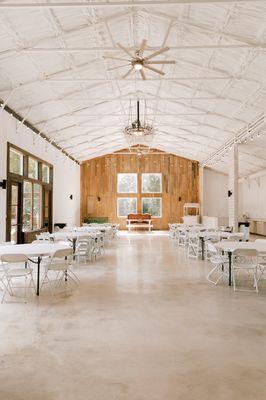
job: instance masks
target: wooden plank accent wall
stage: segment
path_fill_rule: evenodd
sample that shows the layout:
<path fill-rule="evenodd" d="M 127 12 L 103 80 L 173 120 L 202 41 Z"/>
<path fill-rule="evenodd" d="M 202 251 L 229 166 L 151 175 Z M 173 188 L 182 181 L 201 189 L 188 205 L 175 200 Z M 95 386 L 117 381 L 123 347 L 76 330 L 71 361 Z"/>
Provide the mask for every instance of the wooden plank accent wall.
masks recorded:
<path fill-rule="evenodd" d="M 125 218 L 117 218 L 117 197 L 138 197 L 138 212 L 141 212 L 141 197 L 162 197 L 162 218 L 155 218 L 153 224 L 155 229 L 168 229 L 168 222 L 180 222 L 183 215 L 183 205 L 187 202 L 199 202 L 199 167 L 198 162 L 187 159 L 170 154 L 151 154 L 142 156 L 122 154 L 117 153 L 100 157 L 86 161 L 81 166 L 81 223 L 87 215 L 88 216 L 87 204 L 89 195 L 92 206 L 90 212 L 90 217 L 108 217 L 110 222 L 119 223 L 121 229 L 125 229 L 126 225 Z M 162 173 L 162 194 L 141 194 L 141 173 Z M 117 173 L 138 173 L 138 194 L 117 194 Z"/>

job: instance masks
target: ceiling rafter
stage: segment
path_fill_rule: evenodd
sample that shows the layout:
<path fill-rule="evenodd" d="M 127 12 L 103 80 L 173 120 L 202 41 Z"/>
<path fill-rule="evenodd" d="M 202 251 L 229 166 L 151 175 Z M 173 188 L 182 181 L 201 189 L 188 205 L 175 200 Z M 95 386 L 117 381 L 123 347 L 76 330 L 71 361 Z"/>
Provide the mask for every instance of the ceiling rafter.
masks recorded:
<path fill-rule="evenodd" d="M 235 2 L 235 0 L 166 0 L 168 1 L 160 0 L 152 0 L 154 1 L 146 0 L 138 1 L 134 0 L 128 1 L 123 0 L 119 1 L 110 0 L 108 1 L 92 1 L 88 3 L 84 2 L 60 2 L 62 3 L 54 2 L 53 3 L 41 2 L 35 3 L 37 2 L 4 3 L 0 3 L 0 9 L 45 9 L 76 8 L 101 7 L 133 7 L 139 7 L 150 6 L 154 7 L 162 5 L 167 6 L 175 6 L 185 4 L 202 4 L 215 3 L 219 4 L 228 3 L 226 4 Z M 239 3 L 248 1 L 246 0 L 238 0 Z M 258 1 L 256 0 L 248 0 L 250 3 Z"/>
<path fill-rule="evenodd" d="M 252 46 L 258 47 L 261 45 L 264 47 L 265 45 L 264 43 L 254 42 L 249 41 L 246 37 L 241 36 L 234 34 L 226 32 L 220 32 L 216 30 L 201 24 L 198 20 L 197 24 L 190 22 L 192 21 L 188 21 L 184 23 L 187 27 L 194 28 L 194 29 L 202 31 L 208 34 L 219 34 L 225 38 L 231 40 L 240 42 L 242 45 L 254 47 Z M 169 14 L 160 12 L 161 11 L 152 11 L 150 10 L 145 12 L 149 13 L 147 14 L 153 15 L 159 17 L 163 17 L 167 19 L 173 19 L 173 16 Z M 175 27 L 177 30 L 178 24 L 178 20 L 177 22 L 176 20 L 177 24 Z M 228 2 L 228 6 L 231 3 L 236 3 L 234 2 Z"/>
<path fill-rule="evenodd" d="M 122 8 L 108 6 L 109 15 L 102 9 L 96 9 L 88 2 L 80 6 L 80 13 L 69 13 L 67 19 L 61 3 L 57 8 L 46 6 L 35 14 L 42 17 L 42 23 L 36 37 L 30 38 L 30 29 L 36 29 L 36 18 L 33 10 L 28 14 L 33 17 L 25 29 L 15 20 L 11 9 L 1 9 L 0 20 L 5 19 L 4 32 L 10 50 L 0 52 L 0 74 L 2 82 L 2 96 L 6 99 L 11 90 L 16 88 L 7 102 L 23 115 L 26 124 L 29 114 L 33 121 L 38 119 L 38 128 L 53 140 L 80 160 L 108 152 L 115 148 L 120 149 L 126 146 L 123 130 L 128 114 L 128 102 L 136 99 L 147 100 L 147 117 L 150 122 L 153 118 L 156 132 L 152 147 L 168 149 L 173 153 L 201 160 L 222 146 L 225 140 L 234 137 L 234 133 L 260 112 L 264 103 L 263 93 L 265 84 L 263 66 L 266 61 L 266 45 L 263 35 L 263 8 L 261 4 L 256 11 L 256 4 L 230 1 L 222 3 L 220 15 L 215 15 L 215 9 L 208 6 L 171 8 L 139 5 L 135 7 L 128 3 Z M 146 37 L 153 46 L 147 48 L 147 54 L 160 49 L 159 44 L 170 46 L 169 55 L 179 61 L 175 68 L 165 68 L 167 74 L 164 80 L 152 75 L 144 83 L 132 75 L 132 79 L 121 80 L 119 73 L 107 71 L 107 67 L 114 67 L 119 64 L 114 61 L 104 60 L 102 56 L 120 54 L 116 42 L 122 34 L 125 47 L 130 43 L 129 51 L 134 52 L 142 38 Z M 262 160 L 256 162 L 256 153 L 264 157 L 253 145 L 251 155 L 243 154 L 243 168 L 253 170 L 261 168 Z M 249 10 L 252 16 L 249 32 L 241 29 L 241 17 Z M 22 68 L 17 74 L 13 65 L 7 70 L 14 54 Z M 32 74 L 23 71 L 24 63 L 32 66 Z M 234 53 L 238 55 L 239 61 L 229 64 L 231 53 L 234 60 Z M 89 35 L 94 38 L 93 42 L 89 40 L 89 49 L 84 38 Z M 224 65 L 219 61 L 224 54 Z M 224 162 L 218 168 L 226 168 Z M 207 35 L 207 44 L 202 42 Z M 208 11 L 201 19 L 204 10 Z M 38 93 L 42 94 L 38 102 Z"/>

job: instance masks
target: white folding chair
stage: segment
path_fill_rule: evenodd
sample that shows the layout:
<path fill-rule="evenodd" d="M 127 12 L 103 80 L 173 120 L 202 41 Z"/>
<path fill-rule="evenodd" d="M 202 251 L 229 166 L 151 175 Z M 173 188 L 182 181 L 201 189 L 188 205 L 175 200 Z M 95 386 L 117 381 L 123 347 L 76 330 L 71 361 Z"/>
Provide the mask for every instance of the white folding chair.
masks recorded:
<path fill-rule="evenodd" d="M 81 261 L 82 258 L 86 263 L 89 259 L 91 261 L 92 259 L 94 247 L 94 243 L 93 239 L 89 236 L 87 237 L 83 237 L 79 238 L 76 245 L 75 255 L 75 259 L 79 264 Z"/>
<path fill-rule="evenodd" d="M 44 284 L 48 283 L 53 294 L 55 293 L 55 290 L 61 288 L 59 287 L 64 287 L 64 291 L 70 290 L 68 283 L 71 282 L 76 285 L 79 283 L 79 279 L 73 271 L 74 262 L 73 261 L 73 248 L 68 248 L 70 249 L 65 249 L 57 250 L 48 261 L 45 265 L 45 273 L 43 278 L 41 288 Z M 49 277 L 53 275 L 52 279 Z"/>
<path fill-rule="evenodd" d="M 188 242 L 188 233 L 186 229 L 178 229 L 177 240 L 178 247 L 179 246 L 186 247 Z"/>
<path fill-rule="evenodd" d="M 95 247 L 95 252 L 96 256 L 101 254 L 104 253 L 104 238 L 103 234 L 96 234 L 95 238 L 94 249 Z"/>
<path fill-rule="evenodd" d="M 258 255 L 258 268 L 259 272 L 258 281 L 263 277 L 264 273 L 266 270 L 266 252 L 259 252 Z M 255 242 L 257 243 L 261 243 L 265 244 L 266 243 L 266 239 L 256 239 Z"/>
<path fill-rule="evenodd" d="M 207 243 L 214 244 L 214 243 L 218 243 L 220 240 L 219 236 L 212 234 L 215 231 L 208 230 L 208 232 L 205 237 L 204 239 L 205 243 L 205 256 L 206 260 L 210 260 L 211 256 L 212 256 L 212 252 L 208 250 L 210 249 L 208 248 L 212 248 L 212 246 L 210 247 L 207 246 Z M 214 248 L 216 249 L 215 246 Z"/>
<path fill-rule="evenodd" d="M 169 230 L 169 237 L 173 239 L 177 238 L 176 237 L 176 224 L 172 224 L 170 223 L 168 224 Z"/>
<path fill-rule="evenodd" d="M 2 283 L 4 283 L 4 289 L 2 298 L 2 302 L 4 301 L 7 294 L 14 297 L 18 297 L 17 295 L 17 291 L 24 288 L 24 299 L 26 299 L 27 290 L 32 288 L 36 291 L 35 286 L 33 278 L 33 269 L 28 266 L 28 260 L 26 256 L 22 254 L 1 254 L 0 258 L 3 268 L 3 262 L 5 270 L 6 270 L 2 279 Z M 25 284 L 23 285 L 15 285 L 14 281 L 15 282 L 20 281 L 24 278 Z M 28 279 L 30 283 L 26 284 Z"/>
<path fill-rule="evenodd" d="M 255 290 L 258 294 L 258 281 L 257 277 L 258 259 L 258 254 L 257 250 L 251 249 L 235 249 L 232 255 L 232 276 L 233 280 L 234 290 L 248 291 Z M 241 271 L 245 271 L 249 277 L 252 276 L 253 284 L 253 289 L 237 289 L 236 280 L 236 274 Z"/>
<path fill-rule="evenodd" d="M 213 266 L 213 267 L 209 272 L 207 275 L 206 279 L 211 283 L 215 285 L 217 285 L 221 279 L 228 279 L 229 271 L 228 273 L 229 262 L 228 257 L 222 255 L 217 249 L 213 243 L 207 241 L 206 245 L 206 249 L 208 253 L 210 256 L 210 261 Z M 216 278 L 215 281 L 212 277 L 213 275 L 217 277 Z"/>
<path fill-rule="evenodd" d="M 197 259 L 200 257 L 202 249 L 201 250 L 201 245 L 200 241 L 199 234 L 198 232 L 189 232 L 187 237 L 188 242 L 187 247 L 187 255 L 189 258 L 193 258 Z"/>
<path fill-rule="evenodd" d="M 50 242 L 50 236 L 49 232 L 43 232 L 38 235 L 36 235 L 36 239 L 38 242 L 42 242 L 42 241 L 46 242 Z"/>

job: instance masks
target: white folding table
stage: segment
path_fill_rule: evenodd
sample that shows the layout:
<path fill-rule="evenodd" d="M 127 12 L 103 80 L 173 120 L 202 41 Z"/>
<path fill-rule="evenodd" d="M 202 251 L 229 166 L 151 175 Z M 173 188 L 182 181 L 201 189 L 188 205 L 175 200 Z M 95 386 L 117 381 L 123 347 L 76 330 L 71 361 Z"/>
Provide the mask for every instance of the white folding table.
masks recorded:
<path fill-rule="evenodd" d="M 43 243 L 22 244 L 14 245 L 6 245 L 0 246 L 0 259 L 2 254 L 22 254 L 26 256 L 28 260 L 37 265 L 37 287 L 36 294 L 39 295 L 40 283 L 40 266 L 42 258 L 46 256 L 50 256 L 54 254 L 58 250 L 69 249 L 69 246 L 60 244 L 48 243 L 44 241 Z M 37 257 L 37 262 L 36 260 Z"/>
<path fill-rule="evenodd" d="M 222 242 L 215 244 L 216 247 L 220 249 L 225 253 L 227 253 L 229 261 L 229 286 L 231 286 L 232 280 L 231 272 L 232 268 L 232 254 L 234 250 L 239 249 L 248 249 L 257 250 L 259 254 L 260 253 L 266 253 L 266 241 L 265 239 L 265 243 L 261 242 L 234 242 L 236 241 L 228 242 Z"/>
<path fill-rule="evenodd" d="M 92 230 L 94 231 L 62 231 L 49 234 L 49 237 L 54 240 L 57 239 L 57 240 L 62 239 L 68 241 L 72 243 L 74 254 L 75 252 L 77 239 L 80 237 L 89 237 L 87 236 L 93 237 L 97 234 L 101 234 L 100 230 L 96 229 Z"/>
<path fill-rule="evenodd" d="M 202 260 L 204 260 L 205 244 L 206 237 L 211 237 L 219 239 L 217 240 L 225 239 L 229 239 L 232 237 L 237 237 L 241 240 L 242 238 L 243 240 L 244 234 L 239 232 L 233 233 L 222 231 L 210 231 L 206 230 L 206 231 L 199 232 L 199 237 L 201 241 L 202 249 Z"/>

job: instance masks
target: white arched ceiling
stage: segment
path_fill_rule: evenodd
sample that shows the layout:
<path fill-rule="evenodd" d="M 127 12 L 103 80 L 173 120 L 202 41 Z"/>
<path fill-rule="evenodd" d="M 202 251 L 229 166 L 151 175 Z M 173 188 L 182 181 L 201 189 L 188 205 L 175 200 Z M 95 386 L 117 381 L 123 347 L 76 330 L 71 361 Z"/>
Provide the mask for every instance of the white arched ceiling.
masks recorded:
<path fill-rule="evenodd" d="M 183 0 L 169 3 L 163 1 L 147 2 L 91 2 L 51 2 L 0 2 L 0 98 L 19 114 L 79 161 L 128 147 L 123 134 L 123 129 L 127 122 L 130 102 L 146 99 L 148 119 L 155 125 L 156 133 L 152 147 L 196 160 L 203 161 L 253 121 L 264 113 L 266 101 L 266 1 L 251 1 L 241 2 Z M 158 58 L 168 60 L 176 60 L 176 65 L 164 65 L 165 77 L 147 71 L 147 80 L 143 81 L 133 74 L 126 79 L 120 77 L 126 73 L 128 67 L 111 71 L 107 69 L 120 65 L 122 61 L 106 60 L 103 56 L 127 57 L 115 44 L 119 42 L 134 50 L 145 37 L 148 41 L 147 54 L 163 46 L 167 46 L 171 49 Z M 240 171 L 242 175 L 247 175 L 266 167 L 266 136 L 262 131 L 260 137 L 240 146 Z M 225 161 L 213 165 L 216 169 L 227 170 Z"/>

